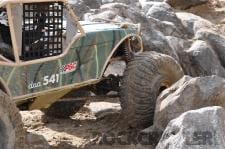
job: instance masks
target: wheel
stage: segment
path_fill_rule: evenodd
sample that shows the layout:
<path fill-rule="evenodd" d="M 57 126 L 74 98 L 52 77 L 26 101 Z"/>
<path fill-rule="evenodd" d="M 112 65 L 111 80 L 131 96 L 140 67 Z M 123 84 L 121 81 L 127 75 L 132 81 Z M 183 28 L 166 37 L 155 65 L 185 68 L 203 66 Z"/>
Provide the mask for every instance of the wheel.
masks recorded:
<path fill-rule="evenodd" d="M 63 99 L 63 100 L 56 101 L 56 102 L 52 104 L 49 108 L 43 110 L 45 114 L 46 115 L 50 117 L 59 118 L 68 118 L 73 115 L 81 109 L 84 105 L 86 101 L 81 99 L 82 100 L 67 100 Z"/>
<path fill-rule="evenodd" d="M 0 90 L 0 148 L 3 149 L 15 149 L 13 148 L 20 149 L 24 149 L 25 141 L 25 131 L 23 127 L 23 123 L 18 109 L 16 106 L 8 96 Z"/>
<path fill-rule="evenodd" d="M 144 52 L 136 55 L 132 61 L 128 63 L 128 65 L 124 73 L 123 81 L 121 82 L 120 99 L 122 110 L 122 114 L 124 118 L 128 123 L 129 126 L 135 128 L 144 128 L 149 126 L 153 124 L 153 119 L 155 106 L 157 97 L 162 91 L 170 86 L 177 81 L 183 76 L 183 72 L 180 66 L 172 57 L 162 54 L 157 53 L 152 51 L 153 52 Z"/>

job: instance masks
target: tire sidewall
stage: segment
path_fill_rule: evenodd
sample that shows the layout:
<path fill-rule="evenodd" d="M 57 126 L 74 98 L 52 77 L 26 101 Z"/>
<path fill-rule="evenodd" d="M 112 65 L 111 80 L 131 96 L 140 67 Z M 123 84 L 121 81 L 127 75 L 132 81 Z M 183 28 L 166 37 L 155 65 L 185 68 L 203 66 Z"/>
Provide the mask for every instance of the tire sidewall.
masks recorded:
<path fill-rule="evenodd" d="M 1 135 L 5 137 L 0 138 L 5 140 L 2 141 L 5 142 L 5 143 L 2 148 L 0 143 L 0 148 L 2 149 L 24 149 L 25 143 L 25 131 L 23 127 L 23 124 L 21 116 L 18 109 L 15 104 L 10 98 L 10 97 L 0 90 L 0 126 L 2 127 L 0 133 L 4 133 L 2 134 L 4 135 L 0 134 Z"/>

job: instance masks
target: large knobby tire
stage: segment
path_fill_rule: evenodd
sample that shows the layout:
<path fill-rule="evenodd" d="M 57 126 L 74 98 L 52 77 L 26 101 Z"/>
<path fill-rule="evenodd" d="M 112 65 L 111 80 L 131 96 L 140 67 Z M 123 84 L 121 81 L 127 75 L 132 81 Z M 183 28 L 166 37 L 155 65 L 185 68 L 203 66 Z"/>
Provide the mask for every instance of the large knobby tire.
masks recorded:
<path fill-rule="evenodd" d="M 23 127 L 23 123 L 18 109 L 16 106 L 10 99 L 7 95 L 0 90 L 0 148 L 3 149 L 24 149 L 25 143 L 25 131 Z"/>
<path fill-rule="evenodd" d="M 129 62 L 127 67 L 124 73 L 124 77 L 121 83 L 120 99 L 122 110 L 122 114 L 124 118 L 128 123 L 129 126 L 133 128 L 144 128 L 149 126 L 153 124 L 153 120 L 156 101 L 157 97 L 163 89 L 167 88 L 180 79 L 184 75 L 181 66 L 171 57 L 167 55 L 157 53 L 152 51 L 153 52 L 144 52 L 139 54 L 130 62 Z"/>

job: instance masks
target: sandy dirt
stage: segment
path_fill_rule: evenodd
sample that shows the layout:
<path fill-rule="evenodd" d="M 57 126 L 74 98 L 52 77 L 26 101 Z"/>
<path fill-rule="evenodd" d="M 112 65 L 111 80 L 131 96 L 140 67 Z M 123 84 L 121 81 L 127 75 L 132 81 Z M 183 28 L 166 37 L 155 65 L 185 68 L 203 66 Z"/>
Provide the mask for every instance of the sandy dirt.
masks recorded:
<path fill-rule="evenodd" d="M 184 11 L 189 12 L 195 14 L 204 18 L 210 21 L 215 24 L 218 29 L 221 32 L 219 33 L 225 35 L 225 0 L 210 0 L 210 2 L 206 4 L 193 7 Z"/>
<path fill-rule="evenodd" d="M 112 102 L 94 102 L 90 103 L 83 108 L 77 113 L 70 118 L 66 119 L 58 119 L 50 117 L 45 116 L 43 112 L 39 110 L 29 111 L 23 111 L 21 112 L 24 123 L 27 130 L 27 148 L 38 149 L 60 149 L 89 148 L 93 148 L 100 149 L 98 148 L 108 149 L 128 148 L 130 149 L 135 148 L 139 148 L 143 149 L 152 147 L 142 143 L 141 141 L 135 140 L 131 143 L 129 143 L 129 136 L 131 132 L 140 132 L 132 130 L 126 127 L 126 122 L 122 122 L 120 112 L 121 108 L 118 99 L 114 99 L 116 100 Z M 127 144 L 119 143 L 118 139 Z M 138 137 L 138 135 L 131 135 L 135 137 Z M 103 138 L 107 135 L 107 139 Z"/>

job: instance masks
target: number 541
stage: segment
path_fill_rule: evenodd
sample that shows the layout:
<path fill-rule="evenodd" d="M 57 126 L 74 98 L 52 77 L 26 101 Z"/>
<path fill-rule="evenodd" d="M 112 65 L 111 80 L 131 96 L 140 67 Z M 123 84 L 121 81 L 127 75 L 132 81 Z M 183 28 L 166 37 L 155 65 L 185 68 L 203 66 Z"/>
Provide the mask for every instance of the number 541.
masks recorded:
<path fill-rule="evenodd" d="M 44 76 L 44 80 L 43 85 L 46 86 L 50 83 L 52 84 L 60 82 L 59 81 L 59 74 L 54 74 L 50 76 Z"/>

